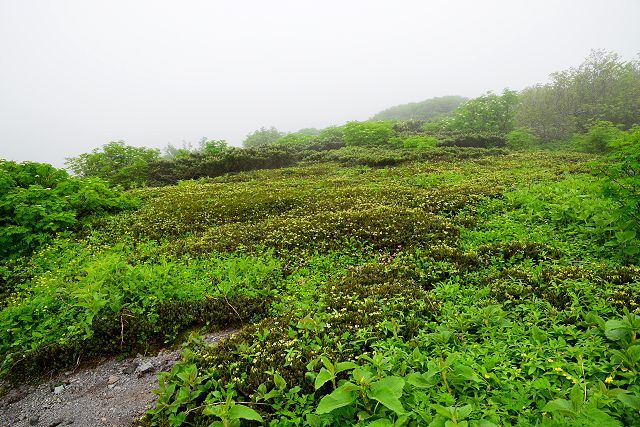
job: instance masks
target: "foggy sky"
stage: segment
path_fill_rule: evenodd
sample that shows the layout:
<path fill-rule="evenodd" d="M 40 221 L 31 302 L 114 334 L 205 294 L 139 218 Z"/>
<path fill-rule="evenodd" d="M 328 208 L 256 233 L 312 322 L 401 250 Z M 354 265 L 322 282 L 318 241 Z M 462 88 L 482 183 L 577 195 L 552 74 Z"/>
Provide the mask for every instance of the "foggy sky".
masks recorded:
<path fill-rule="evenodd" d="M 379 111 L 393 105 L 446 95 L 477 96 L 488 90 L 499 91 L 506 87 L 516 90 L 547 81 L 550 73 L 579 65 L 594 47 L 618 52 L 626 60 L 634 59 L 640 51 L 640 1 L 634 0 L 426 1 L 379 1 L 367 0 L 317 1 L 76 0 L 0 0 L 0 159 L 41 161 L 63 167 L 64 158 L 87 152 L 112 140 L 124 140 L 131 145 L 161 148 L 199 140 L 204 136 L 239 145 L 247 134 L 263 126 L 289 131 L 366 119 Z"/>

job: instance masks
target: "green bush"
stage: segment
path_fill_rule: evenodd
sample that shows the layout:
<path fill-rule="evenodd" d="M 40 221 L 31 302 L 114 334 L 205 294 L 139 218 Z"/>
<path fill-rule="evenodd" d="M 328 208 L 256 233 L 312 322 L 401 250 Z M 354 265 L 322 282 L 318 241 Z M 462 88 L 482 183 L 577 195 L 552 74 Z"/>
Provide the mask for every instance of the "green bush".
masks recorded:
<path fill-rule="evenodd" d="M 82 219 L 90 215 L 112 212 L 136 206 L 135 200 L 108 186 L 106 182 L 99 179 L 81 179 L 69 176 L 66 171 L 45 164 L 30 162 L 17 163 L 3 160 L 0 164 L 0 227 L 0 259 L 14 258 L 26 254 L 50 240 L 58 233 L 76 229 Z"/>
<path fill-rule="evenodd" d="M 385 145 L 394 134 L 392 123 L 383 121 L 375 122 L 360 122 L 354 121 L 348 123 L 342 127 L 344 134 L 343 138 L 347 146 L 366 146 Z"/>
<path fill-rule="evenodd" d="M 533 133 L 531 129 L 527 128 L 517 128 L 508 133 L 505 137 L 507 147 L 511 149 L 516 150 L 530 149 L 535 147 L 539 142 L 537 136 Z"/>
<path fill-rule="evenodd" d="M 483 132 L 446 132 L 439 135 L 440 139 L 436 146 L 441 147 L 453 147 L 476 148 L 498 148 L 506 146 L 506 142 L 504 137 L 498 134 Z"/>
<path fill-rule="evenodd" d="M 619 219 L 616 229 L 615 238 L 623 247 L 626 254 L 632 256 L 640 255 L 640 126 L 635 126 L 626 132 L 620 133 L 616 128 L 609 125 L 598 128 L 597 134 L 605 134 L 607 138 L 617 134 L 617 138 L 611 140 L 608 145 L 610 152 L 606 157 L 604 161 L 596 164 L 596 170 L 604 181 L 606 195 L 617 204 L 617 212 Z"/>
<path fill-rule="evenodd" d="M 160 158 L 160 150 L 141 147 L 128 146 L 123 141 L 114 141 L 90 152 L 82 154 L 77 157 L 67 158 L 66 165 L 75 173 L 82 177 L 95 177 L 103 179 L 113 185 L 121 185 L 126 188 L 141 186 L 146 184 L 148 180 L 149 165 Z"/>
<path fill-rule="evenodd" d="M 398 136 L 393 138 L 389 141 L 391 145 L 401 148 L 410 149 L 416 149 L 425 150 L 432 149 L 436 147 L 438 141 L 435 137 L 424 135 L 408 135 L 404 136 Z"/>
<path fill-rule="evenodd" d="M 290 133 L 274 141 L 272 144 L 277 145 L 296 145 L 308 143 L 316 138 L 314 136 L 302 133 Z"/>

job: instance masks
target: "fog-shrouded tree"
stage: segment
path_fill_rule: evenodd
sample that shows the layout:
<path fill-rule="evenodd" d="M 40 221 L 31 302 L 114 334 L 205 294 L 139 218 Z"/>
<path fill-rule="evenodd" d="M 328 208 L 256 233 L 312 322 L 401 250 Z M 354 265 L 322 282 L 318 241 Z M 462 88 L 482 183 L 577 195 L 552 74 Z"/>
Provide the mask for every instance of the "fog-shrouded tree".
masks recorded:
<path fill-rule="evenodd" d="M 566 138 L 577 132 L 585 132 L 595 120 L 603 120 L 622 125 L 625 129 L 640 122 L 640 61 L 625 61 L 616 53 L 603 50 L 594 50 L 580 66 L 551 74 L 551 80 L 549 84 L 533 86 L 522 91 L 516 117 L 517 126 L 531 128 L 543 142 Z"/>
<path fill-rule="evenodd" d="M 514 117 L 516 108 L 518 101 L 518 96 L 517 92 L 505 88 L 500 95 L 489 92 L 476 98 L 470 100 L 460 106 L 446 122 L 446 126 L 451 130 L 461 132 L 481 132 L 505 135 L 514 129 Z"/>
<path fill-rule="evenodd" d="M 273 142 L 274 145 L 294 145 L 292 146 L 303 144 L 312 141 L 315 137 L 311 135 L 299 132 L 290 133 L 285 135 Z"/>
<path fill-rule="evenodd" d="M 191 144 L 183 143 L 182 147 L 177 147 L 170 143 L 163 149 L 163 158 L 168 159 L 172 159 L 170 160 L 184 158 L 189 156 L 189 154 L 193 152 L 193 148 Z"/>
<path fill-rule="evenodd" d="M 267 128 L 261 127 L 261 128 L 248 135 L 243 142 L 243 148 L 254 148 L 275 142 L 277 140 L 282 137 L 286 135 L 286 133 L 280 131 L 274 127 Z"/>
<path fill-rule="evenodd" d="M 204 137 L 199 141 L 199 151 L 206 155 L 214 155 L 219 154 L 223 152 L 229 148 L 227 142 L 224 140 L 215 140 Z"/>
<path fill-rule="evenodd" d="M 210 139 L 206 137 L 202 137 L 198 143 L 198 145 L 194 147 L 192 143 L 183 142 L 182 147 L 177 147 L 169 143 L 164 150 L 164 158 L 171 160 L 185 158 L 192 154 L 200 153 L 206 155 L 216 155 L 225 151 L 229 148 L 227 142 L 224 140 L 218 140 Z"/>
<path fill-rule="evenodd" d="M 76 157 L 67 158 L 65 164 L 77 175 L 81 177 L 96 177 L 101 178 L 113 185 L 122 185 L 125 189 L 146 184 L 149 163 L 160 158 L 160 150 L 143 147 L 138 147 L 127 145 L 122 141 L 114 141 L 97 148 L 89 153 L 84 153 Z"/>

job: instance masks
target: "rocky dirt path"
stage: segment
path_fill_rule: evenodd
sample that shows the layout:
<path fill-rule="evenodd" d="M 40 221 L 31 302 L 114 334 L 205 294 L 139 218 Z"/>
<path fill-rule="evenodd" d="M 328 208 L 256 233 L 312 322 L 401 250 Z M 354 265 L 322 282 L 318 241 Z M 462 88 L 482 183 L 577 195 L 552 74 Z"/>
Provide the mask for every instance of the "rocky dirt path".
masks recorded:
<path fill-rule="evenodd" d="M 33 426 L 54 427 L 71 425 L 75 427 L 128 427 L 152 405 L 156 397 L 151 391 L 157 387 L 157 372 L 168 371 L 180 358 L 180 349 L 170 351 L 164 350 L 153 356 L 138 356 L 120 361 L 112 358 L 92 368 L 84 368 L 63 374 L 46 383 L 36 386 L 24 385 L 11 391 L 0 399 L 0 427 L 20 427 Z M 234 332 L 234 330 L 225 330 L 208 334 L 203 337 L 208 343 L 214 343 Z"/>

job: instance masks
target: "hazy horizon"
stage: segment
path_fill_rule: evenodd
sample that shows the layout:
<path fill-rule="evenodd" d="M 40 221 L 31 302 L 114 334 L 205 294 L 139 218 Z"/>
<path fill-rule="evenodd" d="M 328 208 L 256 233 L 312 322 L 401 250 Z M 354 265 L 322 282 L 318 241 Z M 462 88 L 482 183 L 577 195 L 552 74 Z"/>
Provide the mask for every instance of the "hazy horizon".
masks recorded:
<path fill-rule="evenodd" d="M 617 52 L 626 60 L 636 59 L 640 48 L 640 30 L 635 22 L 640 14 L 640 2 L 634 0 L 600 1 L 470 1 L 404 2 L 363 1 L 341 2 L 280 1 L 266 2 L 194 1 L 89 2 L 76 0 L 18 2 L 0 1 L 0 44 L 2 63 L 0 70 L 0 159 L 41 161 L 63 167 L 64 158 L 86 152 L 117 139 L 132 145 L 157 148 L 197 141 L 204 136 L 239 145 L 246 135 L 259 128 L 273 126 L 285 132 L 367 119 L 386 107 L 454 94 L 471 98 L 490 90 L 498 92 L 506 87 L 516 90 L 547 81 L 550 73 L 579 65 L 593 48 Z"/>

